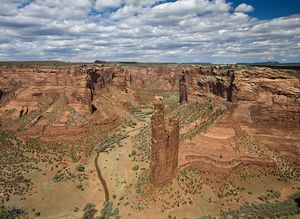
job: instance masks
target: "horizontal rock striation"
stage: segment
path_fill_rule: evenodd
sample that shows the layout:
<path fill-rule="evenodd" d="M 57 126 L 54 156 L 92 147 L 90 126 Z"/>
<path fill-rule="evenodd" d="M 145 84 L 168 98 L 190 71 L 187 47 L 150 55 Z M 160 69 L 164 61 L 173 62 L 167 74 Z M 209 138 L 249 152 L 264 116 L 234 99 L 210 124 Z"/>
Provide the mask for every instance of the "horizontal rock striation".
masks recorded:
<path fill-rule="evenodd" d="M 82 131 L 82 126 L 97 108 L 94 103 L 96 95 L 104 88 L 110 86 L 114 86 L 118 89 L 125 92 L 127 91 L 127 84 L 126 73 L 122 67 L 115 65 L 103 66 L 105 65 L 88 65 L 84 66 L 77 66 L 53 68 L 54 67 L 18 66 L 1 66 L 0 71 L 0 121 L 2 125 L 14 130 L 19 130 L 31 128 L 36 132 L 50 129 L 42 127 L 54 125 L 53 127 L 70 126 L 76 126 Z M 68 130 L 59 127 L 57 130 Z M 71 127 L 68 131 L 70 134 Z"/>
<path fill-rule="evenodd" d="M 198 88 L 193 84 L 189 85 L 194 88 L 194 92 L 199 92 L 204 96 L 211 94 L 220 97 L 232 105 L 232 115 L 236 120 L 245 124 L 250 124 L 263 127 L 293 130 L 299 129 L 300 125 L 300 85 L 298 79 L 287 74 L 266 68 L 238 69 L 208 67 L 210 68 L 199 68 L 196 72 L 195 76 Z"/>

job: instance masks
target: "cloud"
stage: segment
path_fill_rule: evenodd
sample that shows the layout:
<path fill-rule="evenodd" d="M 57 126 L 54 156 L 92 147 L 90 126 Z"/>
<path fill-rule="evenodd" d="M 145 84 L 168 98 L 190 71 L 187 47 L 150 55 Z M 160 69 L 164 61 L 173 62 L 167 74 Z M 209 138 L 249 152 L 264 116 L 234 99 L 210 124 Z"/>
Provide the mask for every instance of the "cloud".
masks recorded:
<path fill-rule="evenodd" d="M 96 0 L 95 5 L 95 9 L 101 11 L 112 8 L 117 8 L 121 6 L 123 2 L 122 0 Z"/>
<path fill-rule="evenodd" d="M 248 5 L 244 3 L 243 3 L 239 5 L 235 8 L 235 12 L 248 13 L 254 11 L 254 8 L 250 5 Z"/>
<path fill-rule="evenodd" d="M 88 0 L 25 0 L 3 0 L 2 7 L 8 9 L 0 12 L 0 60 L 16 60 L 35 59 L 39 60 L 52 59 L 71 61 L 115 60 L 163 62 L 205 62 L 230 63 L 248 61 L 255 61 L 269 57 L 273 57 L 277 60 L 300 61 L 300 14 L 266 20 L 259 20 L 248 15 L 246 9 L 241 7 L 234 10 L 230 2 L 223 0 L 182 0 L 172 1 L 150 0 L 114 0 L 110 1 Z"/>

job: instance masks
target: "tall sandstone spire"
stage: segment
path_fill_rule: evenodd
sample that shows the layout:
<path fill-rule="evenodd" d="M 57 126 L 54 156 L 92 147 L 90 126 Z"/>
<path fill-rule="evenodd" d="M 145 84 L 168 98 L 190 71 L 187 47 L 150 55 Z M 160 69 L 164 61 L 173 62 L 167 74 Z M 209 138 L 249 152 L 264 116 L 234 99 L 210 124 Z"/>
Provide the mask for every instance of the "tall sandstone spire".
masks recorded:
<path fill-rule="evenodd" d="M 172 179 L 175 174 L 178 164 L 179 135 L 179 120 L 174 117 L 169 119 L 169 123 L 166 127 L 164 120 L 164 106 L 162 97 L 156 97 L 154 104 L 154 113 L 151 120 L 152 130 L 152 150 L 151 165 L 150 181 L 155 185 L 159 186 L 163 186 L 167 184 L 172 181 Z"/>

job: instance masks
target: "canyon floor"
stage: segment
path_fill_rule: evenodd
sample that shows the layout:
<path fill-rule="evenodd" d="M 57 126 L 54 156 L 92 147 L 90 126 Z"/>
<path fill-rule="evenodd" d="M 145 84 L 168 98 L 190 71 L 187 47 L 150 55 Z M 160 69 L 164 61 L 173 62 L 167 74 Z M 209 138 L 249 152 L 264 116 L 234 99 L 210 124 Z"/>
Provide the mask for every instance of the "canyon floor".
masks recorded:
<path fill-rule="evenodd" d="M 159 89 L 165 86 L 165 81 L 161 80 L 148 85 L 147 89 L 132 85 L 126 93 L 115 86 L 109 86 L 102 89 L 92 103 L 97 109 L 84 126 L 84 133 L 76 132 L 59 137 L 59 131 L 38 133 L 30 131 L 35 125 L 20 127 L 14 130 L 7 125 L 0 126 L 0 166 L 0 203 L 8 208 L 14 206 L 24 210 L 28 218 L 97 218 L 158 218 L 299 218 L 300 180 L 299 152 L 300 148 L 300 132 L 297 127 L 290 131 L 274 127 L 261 127 L 251 123 L 240 122 L 238 117 L 233 115 L 231 109 L 223 101 L 211 96 L 193 97 L 187 103 L 179 104 L 178 89 Z M 151 153 L 151 118 L 153 111 L 153 101 L 156 96 L 162 96 L 165 106 L 165 119 L 175 116 L 180 120 L 180 136 L 178 169 L 171 183 L 162 187 L 155 187 L 149 180 Z M 2 107 L 8 109 L 16 99 L 12 99 Z M 236 115 L 247 112 L 239 108 Z M 41 118 L 34 121 L 43 121 L 44 111 Z M 46 112 L 52 112 L 56 110 L 51 108 Z M 61 113 L 61 119 L 67 114 Z"/>

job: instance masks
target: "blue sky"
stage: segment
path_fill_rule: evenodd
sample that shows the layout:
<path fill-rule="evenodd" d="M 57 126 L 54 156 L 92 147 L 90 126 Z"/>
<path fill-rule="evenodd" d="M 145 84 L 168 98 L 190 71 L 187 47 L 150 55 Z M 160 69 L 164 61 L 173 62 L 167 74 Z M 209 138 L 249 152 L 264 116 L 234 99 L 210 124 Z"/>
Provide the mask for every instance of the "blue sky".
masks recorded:
<path fill-rule="evenodd" d="M 256 17 L 260 19 L 270 19 L 279 17 L 288 16 L 294 14 L 300 13 L 300 1 L 298 0 L 235 0 L 231 2 L 233 2 L 233 6 L 237 7 L 240 4 L 245 3 L 253 6 L 256 9 L 252 12 L 248 14 L 255 17 Z"/>
<path fill-rule="evenodd" d="M 0 60 L 51 60 L 80 61 L 109 60 L 151 62 L 201 62 L 224 63 L 275 61 L 286 62 L 300 62 L 300 4 L 298 0 L 159 0 L 19 0 L 0 0 Z"/>

